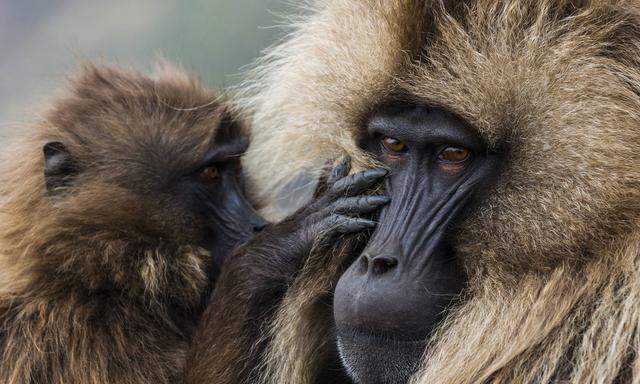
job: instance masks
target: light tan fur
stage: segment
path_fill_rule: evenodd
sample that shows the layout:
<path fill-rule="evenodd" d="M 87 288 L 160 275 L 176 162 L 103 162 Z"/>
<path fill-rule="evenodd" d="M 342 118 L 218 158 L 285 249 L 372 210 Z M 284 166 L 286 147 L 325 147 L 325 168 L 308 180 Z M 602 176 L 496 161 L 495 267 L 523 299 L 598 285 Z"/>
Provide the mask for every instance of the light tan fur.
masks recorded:
<path fill-rule="evenodd" d="M 477 212 L 458 229 L 456 250 L 471 278 L 465 299 L 449 316 L 434 339 L 412 383 L 640 383 L 640 204 L 640 14 L 635 1 L 506 0 L 442 1 L 420 0 L 328 0 L 316 2 L 310 15 L 298 21 L 288 39 L 265 58 L 243 90 L 243 105 L 253 117 L 253 142 L 245 161 L 256 198 L 263 203 L 263 211 L 277 219 L 284 214 L 273 202 L 279 199 L 278 188 L 300 172 L 317 169 L 325 160 L 343 152 L 353 155 L 362 166 L 368 161 L 354 140 L 363 128 L 363 122 L 377 105 L 397 98 L 450 110 L 470 123 L 492 148 L 508 151 L 505 169 Z M 314 382 L 319 357 L 327 347 L 328 323 L 318 298 L 330 292 L 342 268 L 326 268 L 327 259 L 340 263 L 340 258 L 314 255 L 287 296 L 271 331 L 275 338 L 265 360 L 266 382 L 300 384 Z"/>

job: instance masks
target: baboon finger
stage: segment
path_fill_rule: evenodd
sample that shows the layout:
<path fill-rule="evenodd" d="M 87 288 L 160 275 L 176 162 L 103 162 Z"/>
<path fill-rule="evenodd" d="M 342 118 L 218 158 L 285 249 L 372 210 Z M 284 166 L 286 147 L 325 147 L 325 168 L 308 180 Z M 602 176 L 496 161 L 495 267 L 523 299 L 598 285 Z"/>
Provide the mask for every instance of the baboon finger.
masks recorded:
<path fill-rule="evenodd" d="M 361 214 L 371 213 L 390 202 L 390 198 L 386 196 L 358 196 L 354 197 L 343 198 L 338 200 L 327 208 L 333 213 L 346 214 Z"/>
<path fill-rule="evenodd" d="M 342 178 L 335 183 L 331 188 L 331 194 L 334 196 L 352 196 L 360 194 L 377 183 L 389 173 L 385 168 L 375 168 L 369 170 L 353 174 Z"/>
<path fill-rule="evenodd" d="M 336 214 L 330 216 L 322 221 L 320 224 L 321 229 L 325 234 L 327 236 L 355 233 L 368 229 L 375 228 L 376 224 L 375 222 L 367 219 L 355 218 Z"/>
<path fill-rule="evenodd" d="M 332 185 L 339 180 L 347 176 L 351 168 L 351 162 L 349 157 L 346 155 L 332 171 L 330 176 L 327 181 L 328 185 Z"/>
<path fill-rule="evenodd" d="M 350 168 L 350 159 L 348 156 L 344 156 L 336 166 L 332 168 L 332 164 L 335 164 L 335 160 L 328 160 L 325 164 L 319 178 L 314 194 L 314 199 L 318 199 L 326 193 L 336 181 L 348 175 Z"/>

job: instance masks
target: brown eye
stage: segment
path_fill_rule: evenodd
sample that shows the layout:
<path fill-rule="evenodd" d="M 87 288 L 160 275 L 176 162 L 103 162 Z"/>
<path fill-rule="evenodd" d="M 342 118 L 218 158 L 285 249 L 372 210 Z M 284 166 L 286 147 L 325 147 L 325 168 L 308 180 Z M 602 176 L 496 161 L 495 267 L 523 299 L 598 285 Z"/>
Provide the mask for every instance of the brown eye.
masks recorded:
<path fill-rule="evenodd" d="M 381 141 L 383 148 L 388 152 L 393 155 L 401 154 L 406 153 L 408 149 L 406 145 L 402 142 L 396 139 L 389 137 L 383 137 Z"/>
<path fill-rule="evenodd" d="M 211 182 L 216 181 L 219 177 L 219 171 L 217 167 L 215 166 L 209 166 L 202 171 L 201 174 L 202 179 L 207 182 Z"/>
<path fill-rule="evenodd" d="M 438 160 L 443 162 L 450 163 L 461 163 L 465 161 L 469 158 L 471 154 L 470 150 L 462 147 L 448 146 L 441 150 L 438 156 Z"/>

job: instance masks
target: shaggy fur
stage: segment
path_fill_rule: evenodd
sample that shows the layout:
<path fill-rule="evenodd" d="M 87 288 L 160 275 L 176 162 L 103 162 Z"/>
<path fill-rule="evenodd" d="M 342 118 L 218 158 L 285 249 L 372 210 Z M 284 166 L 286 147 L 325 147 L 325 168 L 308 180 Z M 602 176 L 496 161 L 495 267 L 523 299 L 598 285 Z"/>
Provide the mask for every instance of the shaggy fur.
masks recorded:
<path fill-rule="evenodd" d="M 180 376 L 191 331 L 202 308 L 209 281 L 206 271 L 210 253 L 198 245 L 195 220 L 172 197 L 170 180 L 184 167 L 198 164 L 212 143 L 223 112 L 219 102 L 184 74 L 167 68 L 160 70 L 155 78 L 88 65 L 72 83 L 70 91 L 56 102 L 43 120 L 26 131 L 23 139 L 7 153 L 2 164 L 0 191 L 0 381 L 6 384 L 45 383 L 120 384 L 175 383 Z M 42 147 L 50 141 L 63 142 L 72 155 L 78 171 L 68 189 L 49 192 L 45 189 Z"/>
<path fill-rule="evenodd" d="M 263 211 L 276 219 L 286 214 L 274 203 L 281 200 L 279 186 L 344 151 L 366 162 L 366 156 L 356 146 L 364 121 L 378 105 L 396 99 L 444 108 L 467 120 L 491 147 L 508 153 L 502 176 L 475 212 L 458 231 L 456 250 L 469 274 L 470 284 L 465 300 L 454 309 L 434 339 L 412 383 L 640 383 L 640 245 L 640 15 L 637 2 L 618 0 L 502 0 L 435 1 L 429 0 L 319 0 L 309 16 L 299 21 L 288 39 L 265 58 L 244 90 L 244 106 L 253 115 L 253 142 L 244 164 L 251 176 L 254 196 L 262 202 Z M 291 287 L 271 327 L 272 343 L 264 360 L 265 382 L 298 384 L 313 383 L 328 347 L 329 309 L 321 304 L 337 281 L 341 268 L 326 268 L 316 255 Z"/>

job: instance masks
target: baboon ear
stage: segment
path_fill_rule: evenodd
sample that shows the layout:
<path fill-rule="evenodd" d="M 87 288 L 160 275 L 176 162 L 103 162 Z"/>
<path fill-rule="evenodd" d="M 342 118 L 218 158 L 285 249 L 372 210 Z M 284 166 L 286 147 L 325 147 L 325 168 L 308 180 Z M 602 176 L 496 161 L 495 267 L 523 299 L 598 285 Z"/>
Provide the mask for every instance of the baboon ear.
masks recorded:
<path fill-rule="evenodd" d="M 69 181 L 69 177 L 77 173 L 71 156 L 64 144 L 60 142 L 50 142 L 45 144 L 43 148 L 44 158 L 44 174 L 47 191 L 51 192 L 66 185 Z"/>

